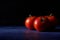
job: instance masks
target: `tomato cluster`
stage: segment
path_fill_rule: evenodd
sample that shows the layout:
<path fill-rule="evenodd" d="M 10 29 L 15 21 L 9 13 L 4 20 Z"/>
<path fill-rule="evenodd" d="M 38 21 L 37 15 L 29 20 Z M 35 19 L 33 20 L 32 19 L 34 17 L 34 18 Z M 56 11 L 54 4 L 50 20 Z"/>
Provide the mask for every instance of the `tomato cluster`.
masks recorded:
<path fill-rule="evenodd" d="M 38 17 L 34 16 L 30 16 L 25 20 L 25 24 L 26 28 L 31 29 L 29 30 L 36 29 L 38 31 L 43 31 L 52 30 L 52 32 L 55 27 L 53 26 L 56 26 L 57 22 L 57 20 L 55 16 L 50 15 L 48 16 L 40 16 Z"/>

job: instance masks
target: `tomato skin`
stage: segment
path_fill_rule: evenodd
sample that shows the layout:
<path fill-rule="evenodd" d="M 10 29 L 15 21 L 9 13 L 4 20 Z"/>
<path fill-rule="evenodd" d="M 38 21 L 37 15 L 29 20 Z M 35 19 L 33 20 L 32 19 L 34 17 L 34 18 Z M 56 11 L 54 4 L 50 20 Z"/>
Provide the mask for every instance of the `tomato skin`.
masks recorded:
<path fill-rule="evenodd" d="M 45 31 L 46 30 L 46 26 L 48 21 L 47 18 L 46 18 L 42 16 L 38 17 L 37 17 L 34 22 L 34 28 L 38 31 Z M 43 19 L 45 20 L 41 21 L 43 17 Z"/>
<path fill-rule="evenodd" d="M 26 17 L 25 24 L 26 28 L 32 30 L 34 29 L 33 24 L 34 21 L 36 17 L 35 16 L 31 16 L 27 18 Z"/>
<path fill-rule="evenodd" d="M 50 23 L 50 25 L 55 26 L 53 25 L 57 25 L 57 18 L 54 16 L 44 16 L 47 17 Z"/>
<path fill-rule="evenodd" d="M 49 21 L 54 25 L 56 25 L 57 21 L 56 17 L 54 16 L 48 16 Z"/>
<path fill-rule="evenodd" d="M 43 16 L 47 18 L 48 18 L 49 22 L 49 27 L 46 28 L 50 30 L 50 31 L 54 31 L 55 29 L 56 24 L 57 26 L 57 18 L 56 17 L 51 15 L 52 16 Z"/>

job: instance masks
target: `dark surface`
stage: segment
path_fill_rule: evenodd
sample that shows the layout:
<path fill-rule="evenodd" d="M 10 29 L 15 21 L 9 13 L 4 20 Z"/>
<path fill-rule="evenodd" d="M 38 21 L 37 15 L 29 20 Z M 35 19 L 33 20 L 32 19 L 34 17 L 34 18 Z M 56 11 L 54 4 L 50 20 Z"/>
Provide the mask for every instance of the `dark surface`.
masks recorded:
<path fill-rule="evenodd" d="M 39 32 L 35 30 L 29 30 L 24 27 L 26 26 L 22 27 L 18 26 L 14 27 L 10 26 L 9 27 L 5 26 L 6 27 L 0 27 L 0 40 L 60 40 L 60 32 Z M 57 27 L 57 29 L 58 29 L 58 28 Z"/>

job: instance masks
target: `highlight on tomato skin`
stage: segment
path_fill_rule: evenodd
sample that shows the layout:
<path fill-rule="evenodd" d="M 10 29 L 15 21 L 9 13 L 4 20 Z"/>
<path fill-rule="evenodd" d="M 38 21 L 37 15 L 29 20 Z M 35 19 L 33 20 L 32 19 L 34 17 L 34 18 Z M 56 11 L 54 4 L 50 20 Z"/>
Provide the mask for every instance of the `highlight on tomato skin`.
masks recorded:
<path fill-rule="evenodd" d="M 26 28 L 32 30 L 34 29 L 33 25 L 34 19 L 35 21 L 36 16 L 28 16 L 30 17 L 26 18 L 25 23 Z"/>

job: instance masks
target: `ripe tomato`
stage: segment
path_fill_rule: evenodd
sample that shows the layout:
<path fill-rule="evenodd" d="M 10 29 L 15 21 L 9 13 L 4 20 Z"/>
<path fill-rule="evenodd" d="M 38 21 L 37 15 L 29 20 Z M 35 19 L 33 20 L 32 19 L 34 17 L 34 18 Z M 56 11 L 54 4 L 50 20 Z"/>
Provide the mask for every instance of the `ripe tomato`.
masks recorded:
<path fill-rule="evenodd" d="M 55 16 L 48 16 L 49 22 L 53 23 L 51 24 L 54 25 L 55 25 L 57 21 Z"/>
<path fill-rule="evenodd" d="M 48 19 L 46 17 L 40 16 L 41 17 L 37 17 L 34 22 L 34 28 L 38 31 L 45 31 L 46 29 L 46 24 L 48 27 Z"/>
<path fill-rule="evenodd" d="M 48 16 L 44 16 L 47 17 L 51 25 L 56 25 L 57 23 L 57 18 L 51 14 Z"/>
<path fill-rule="evenodd" d="M 52 31 L 54 31 L 55 27 L 57 24 L 57 18 L 51 14 L 49 15 L 51 16 L 43 16 L 47 18 L 48 18 L 49 22 L 49 26 L 46 28 Z"/>
<path fill-rule="evenodd" d="M 33 24 L 34 21 L 36 17 L 35 16 L 31 16 L 29 17 L 25 20 L 25 24 L 26 28 L 30 29 L 30 30 L 34 29 Z"/>

